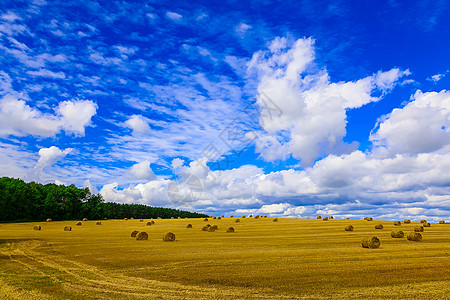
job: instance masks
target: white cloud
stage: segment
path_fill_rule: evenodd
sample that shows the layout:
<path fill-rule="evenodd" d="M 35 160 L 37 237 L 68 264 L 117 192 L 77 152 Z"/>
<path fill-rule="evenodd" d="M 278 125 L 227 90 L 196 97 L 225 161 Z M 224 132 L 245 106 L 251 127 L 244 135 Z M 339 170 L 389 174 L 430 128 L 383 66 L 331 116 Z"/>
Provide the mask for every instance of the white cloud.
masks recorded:
<path fill-rule="evenodd" d="M 446 74 L 436 74 L 432 76 L 427 78 L 426 80 L 431 81 L 435 83 L 436 83 L 441 80 L 441 79 L 445 77 Z"/>
<path fill-rule="evenodd" d="M 58 79 L 65 79 L 66 77 L 64 73 L 62 72 L 53 72 L 49 70 L 45 69 L 40 69 L 37 71 L 28 71 L 26 72 L 30 75 L 42 77 L 46 77 Z"/>
<path fill-rule="evenodd" d="M 138 135 L 147 134 L 151 132 L 151 129 L 148 123 L 143 117 L 142 115 L 133 115 L 124 123 L 128 126 L 127 127 L 133 130 L 133 135 Z"/>
<path fill-rule="evenodd" d="M 182 15 L 174 12 L 167 12 L 166 14 L 166 18 L 167 17 L 172 20 L 175 21 L 180 21 L 183 17 Z"/>
<path fill-rule="evenodd" d="M 249 70 L 257 74 L 259 95 L 257 102 L 261 109 L 260 124 L 267 134 L 261 134 L 261 140 L 257 141 L 257 149 L 265 160 L 282 159 L 286 152 L 295 158 L 301 160 L 302 165 L 309 166 L 319 157 L 332 153 L 344 153 L 353 150 L 357 145 L 348 145 L 343 142 L 346 132 L 346 110 L 360 107 L 368 103 L 380 100 L 380 97 L 371 96 L 373 92 L 377 90 L 385 93 L 392 89 L 401 77 L 409 74 L 409 70 L 403 71 L 395 69 L 385 72 L 378 72 L 373 75 L 355 81 L 332 83 L 326 70 L 315 71 L 314 66 L 315 53 L 313 39 L 302 39 L 292 42 L 284 38 L 277 38 L 270 45 L 268 50 L 255 53 L 249 65 Z"/>
<path fill-rule="evenodd" d="M 236 25 L 235 31 L 238 35 L 239 37 L 244 38 L 247 31 L 251 29 L 252 27 L 252 26 L 245 23 L 240 23 L 237 27 Z"/>
<path fill-rule="evenodd" d="M 57 115 L 45 114 L 35 108 L 30 107 L 25 101 L 17 99 L 11 95 L 7 95 L 0 100 L 0 135 L 14 135 L 19 136 L 32 135 L 46 137 L 53 136 L 62 130 L 78 135 L 84 135 L 86 126 L 90 125 L 92 116 L 96 114 L 97 105 L 91 101 L 77 101 L 79 100 L 61 102 L 55 110 Z"/>
<path fill-rule="evenodd" d="M 155 177 L 155 175 L 150 166 L 150 162 L 148 161 L 143 161 L 134 165 L 130 168 L 129 173 L 131 175 L 135 178 L 141 180 L 149 180 Z"/>
<path fill-rule="evenodd" d="M 64 150 L 62 150 L 55 146 L 52 146 L 48 148 L 41 148 L 39 151 L 39 158 L 34 168 L 35 176 L 40 174 L 44 168 L 52 166 L 55 163 L 63 158 L 68 154 L 72 152 L 73 150 L 72 148 L 68 148 Z"/>
<path fill-rule="evenodd" d="M 178 169 L 183 166 L 184 162 L 185 161 L 179 158 L 176 158 L 172 160 L 171 164 L 172 168 L 174 171 L 174 172 Z"/>

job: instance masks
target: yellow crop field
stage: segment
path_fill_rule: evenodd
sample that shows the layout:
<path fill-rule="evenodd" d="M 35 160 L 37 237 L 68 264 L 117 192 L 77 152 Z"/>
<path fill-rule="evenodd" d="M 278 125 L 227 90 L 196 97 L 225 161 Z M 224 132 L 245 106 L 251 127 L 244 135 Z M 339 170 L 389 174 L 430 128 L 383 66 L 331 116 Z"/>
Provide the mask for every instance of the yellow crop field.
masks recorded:
<path fill-rule="evenodd" d="M 155 219 L 155 225 L 146 225 L 152 220 L 102 220 L 98 226 L 96 221 L 73 221 L 0 224 L 0 299 L 296 299 L 300 298 L 367 299 L 387 298 L 404 299 L 448 299 L 450 292 L 450 224 L 432 224 L 421 232 L 423 239 L 419 242 L 407 240 L 407 236 L 419 223 L 413 222 L 394 226 L 394 221 L 331 219 L 324 221 L 320 219 L 280 219 L 276 222 L 269 218 L 240 218 L 240 222 L 235 222 L 236 218 L 202 219 Z M 367 236 L 377 236 L 381 246 L 376 249 L 363 248 L 360 241 Z M 147 232 L 148 239 L 141 240 L 131 237 L 132 231 Z M 163 236 L 169 232 L 175 233 L 175 241 L 163 242 Z M 392 230 L 404 232 L 404 238 L 391 238 Z M 201 230 L 208 224 L 219 227 L 214 231 Z M 344 231 L 347 225 L 353 225 L 353 231 Z M 382 224 L 384 229 L 374 229 L 377 224 Z M 235 232 L 227 232 L 228 227 L 234 227 Z M 35 230 L 33 226 L 41 226 L 41 230 Z M 73 230 L 63 230 L 68 225 Z M 193 228 L 185 228 L 191 223 Z"/>

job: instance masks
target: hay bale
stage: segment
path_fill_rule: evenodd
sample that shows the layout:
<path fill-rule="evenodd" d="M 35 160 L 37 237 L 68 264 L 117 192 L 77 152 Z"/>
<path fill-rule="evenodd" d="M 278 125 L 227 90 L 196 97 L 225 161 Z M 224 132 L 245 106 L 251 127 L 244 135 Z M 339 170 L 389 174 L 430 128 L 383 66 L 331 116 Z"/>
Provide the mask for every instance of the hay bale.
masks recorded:
<path fill-rule="evenodd" d="M 226 232 L 229 233 L 234 233 L 235 231 L 234 227 L 229 227 Z"/>
<path fill-rule="evenodd" d="M 222 215 L 221 218 L 224 218 L 226 216 Z"/>
<path fill-rule="evenodd" d="M 152 222 L 147 222 L 146 224 L 147 226 L 151 226 L 152 224 Z"/>
<path fill-rule="evenodd" d="M 373 218 L 371 217 L 366 217 L 365 220 L 369 221 L 373 221 Z"/>
<path fill-rule="evenodd" d="M 254 215 L 249 215 L 250 218 L 254 217 L 252 216 Z"/>
<path fill-rule="evenodd" d="M 214 225 L 209 228 L 213 228 L 214 230 L 218 230 L 218 226 L 216 225 Z"/>
<path fill-rule="evenodd" d="M 328 217 L 323 217 L 322 221 L 323 220 L 324 221 L 328 221 Z"/>
<path fill-rule="evenodd" d="M 157 217 L 157 219 L 161 219 L 161 217 Z"/>
<path fill-rule="evenodd" d="M 394 226 L 401 226 L 401 222 L 399 221 L 394 221 Z"/>
<path fill-rule="evenodd" d="M 96 222 L 96 225 L 102 225 L 102 223 L 100 222 Z"/>
<path fill-rule="evenodd" d="M 76 224 L 77 226 L 81 226 L 83 224 L 81 222 L 77 222 Z"/>
<path fill-rule="evenodd" d="M 422 226 L 415 226 L 414 229 L 415 232 L 423 232 L 424 231 L 424 227 Z"/>
<path fill-rule="evenodd" d="M 64 231 L 71 231 L 72 229 L 72 227 L 70 226 L 65 226 L 64 229 Z"/>
<path fill-rule="evenodd" d="M 82 221 L 88 221 L 88 219 L 87 218 L 83 218 Z"/>
<path fill-rule="evenodd" d="M 155 223 L 155 221 L 152 220 L 151 223 L 153 226 Z"/>
<path fill-rule="evenodd" d="M 432 225 L 430 223 L 426 222 L 424 224 L 423 222 L 423 227 L 429 227 Z"/>
<path fill-rule="evenodd" d="M 166 233 L 163 237 L 163 241 L 166 242 L 171 242 L 175 241 L 176 238 L 174 233 L 170 232 Z"/>
<path fill-rule="evenodd" d="M 46 222 L 52 222 L 52 220 L 53 219 L 50 218 L 46 219 Z"/>
<path fill-rule="evenodd" d="M 140 219 L 140 222 L 144 222 L 144 220 L 142 219 Z"/>
<path fill-rule="evenodd" d="M 221 220 L 221 217 L 218 217 L 217 220 Z"/>
<path fill-rule="evenodd" d="M 345 227 L 345 231 L 354 231 L 354 227 L 352 225 L 348 225 Z"/>
<path fill-rule="evenodd" d="M 203 220 L 207 222 L 208 220 L 208 218 L 206 218 Z"/>
<path fill-rule="evenodd" d="M 186 228 L 193 228 L 192 225 L 193 224 L 187 224 Z"/>
<path fill-rule="evenodd" d="M 129 219 L 133 220 L 135 218 L 132 217 Z"/>
<path fill-rule="evenodd" d="M 210 232 L 214 232 L 218 229 L 216 227 L 212 226 L 208 228 L 208 231 Z"/>
<path fill-rule="evenodd" d="M 172 219 L 174 219 L 174 217 L 169 218 Z"/>
<path fill-rule="evenodd" d="M 422 235 L 420 233 L 416 232 L 410 232 L 409 234 L 408 232 L 407 239 L 409 241 L 418 241 L 416 242 L 422 241 Z"/>
<path fill-rule="evenodd" d="M 255 219 L 259 219 L 260 216 L 259 215 L 255 215 L 254 219 L 255 217 Z"/>
<path fill-rule="evenodd" d="M 441 220 L 440 219 L 439 224 L 445 224 L 445 221 L 443 220 Z"/>
<path fill-rule="evenodd" d="M 148 234 L 145 232 L 139 232 L 139 234 L 137 234 L 136 239 L 136 240 L 140 241 L 141 240 L 148 240 Z"/>
<path fill-rule="evenodd" d="M 383 229 L 384 228 L 382 224 L 377 224 L 379 225 L 375 225 L 375 229 Z"/>
<path fill-rule="evenodd" d="M 230 214 L 230 218 L 233 218 L 235 216 L 231 215 Z"/>
<path fill-rule="evenodd" d="M 399 231 L 395 231 L 395 230 L 391 232 L 391 237 L 394 238 L 403 238 L 404 236 L 404 235 L 403 231 L 397 230 Z"/>
<path fill-rule="evenodd" d="M 240 219 L 236 219 L 235 222 L 240 222 Z"/>
<path fill-rule="evenodd" d="M 208 227 L 211 227 L 211 225 L 209 224 L 205 225 Z"/>
<path fill-rule="evenodd" d="M 404 222 L 405 224 L 409 224 L 412 222 L 408 219 L 405 219 Z"/>
<path fill-rule="evenodd" d="M 208 226 L 204 226 L 203 228 L 202 226 L 202 231 L 208 231 L 209 229 L 209 227 Z"/>
<path fill-rule="evenodd" d="M 246 218 L 246 216 L 244 215 L 240 218 Z"/>
<path fill-rule="evenodd" d="M 39 225 L 35 225 L 33 228 L 33 230 L 39 230 L 37 231 L 41 230 L 41 226 Z"/>
<path fill-rule="evenodd" d="M 273 219 L 273 222 L 278 222 L 278 218 L 274 218 L 276 219 Z"/>
<path fill-rule="evenodd" d="M 426 223 L 427 221 L 425 219 L 421 219 L 420 223 Z"/>
<path fill-rule="evenodd" d="M 334 219 L 334 217 L 333 216 L 329 216 L 329 219 Z"/>
<path fill-rule="evenodd" d="M 322 219 L 322 217 L 321 216 L 317 216 L 317 219 Z"/>
<path fill-rule="evenodd" d="M 133 232 L 132 230 L 131 237 L 136 237 L 139 232 L 140 231 L 135 230 Z"/>
<path fill-rule="evenodd" d="M 267 215 L 264 215 L 263 218 L 267 218 Z"/>
<path fill-rule="evenodd" d="M 128 218 L 124 218 L 124 220 L 128 220 Z"/>
<path fill-rule="evenodd" d="M 181 219 L 181 217 L 178 217 L 178 219 Z"/>
<path fill-rule="evenodd" d="M 363 238 L 362 243 L 362 247 L 365 248 L 375 249 L 380 247 L 380 242 L 378 238 L 374 236 L 370 237 L 367 237 Z"/>

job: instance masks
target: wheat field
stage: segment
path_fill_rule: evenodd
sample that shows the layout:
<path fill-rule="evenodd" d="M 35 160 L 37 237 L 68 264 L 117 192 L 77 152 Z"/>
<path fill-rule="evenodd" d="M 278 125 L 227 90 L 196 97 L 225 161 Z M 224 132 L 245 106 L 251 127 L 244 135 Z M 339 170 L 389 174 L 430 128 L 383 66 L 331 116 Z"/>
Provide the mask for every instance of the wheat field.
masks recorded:
<path fill-rule="evenodd" d="M 277 223 L 270 218 L 246 218 L 237 223 L 234 218 L 223 218 L 219 220 L 187 219 L 154 220 L 155 224 L 147 227 L 148 220 L 101 220 L 101 225 L 96 225 L 97 221 L 83 221 L 81 226 L 76 226 L 77 221 L 0 224 L 0 299 L 329 299 L 376 299 L 383 298 L 448 299 L 450 292 L 450 225 L 433 223 L 422 232 L 423 240 L 419 242 L 407 241 L 406 234 L 414 231 L 417 222 L 395 226 L 393 221 L 375 221 L 332 219 L 325 221 L 318 219 L 279 219 Z M 377 236 L 382 244 L 378 249 L 361 248 L 361 239 L 367 236 Z M 138 241 L 130 236 L 133 230 L 148 232 L 148 240 Z M 163 235 L 172 231 L 176 236 L 175 242 L 163 242 Z M 405 238 L 390 238 L 393 229 L 405 231 Z M 217 225 L 219 230 L 212 232 L 201 230 L 206 224 Z M 354 225 L 354 231 L 344 231 L 346 225 Z M 235 233 L 226 233 L 228 227 L 234 227 Z M 373 228 L 378 224 L 383 224 L 383 230 Z M 64 231 L 64 226 L 71 226 L 73 231 Z M 33 230 L 34 225 L 40 225 L 42 230 Z M 186 224 L 192 224 L 192 228 L 186 228 Z"/>

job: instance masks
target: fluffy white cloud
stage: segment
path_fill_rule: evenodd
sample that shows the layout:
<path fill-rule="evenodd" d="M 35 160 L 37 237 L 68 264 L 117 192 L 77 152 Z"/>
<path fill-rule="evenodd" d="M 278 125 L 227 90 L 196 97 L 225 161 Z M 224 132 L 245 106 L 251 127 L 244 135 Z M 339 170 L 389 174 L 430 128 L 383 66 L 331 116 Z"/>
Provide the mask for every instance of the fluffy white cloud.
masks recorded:
<path fill-rule="evenodd" d="M 441 79 L 445 77 L 446 74 L 436 74 L 432 76 L 427 78 L 428 81 L 432 81 L 432 82 L 436 83 L 441 80 Z"/>
<path fill-rule="evenodd" d="M 155 177 L 155 175 L 153 171 L 150 166 L 150 162 L 148 161 L 142 161 L 132 166 L 129 171 L 130 175 L 135 178 L 141 180 L 149 180 Z"/>
<path fill-rule="evenodd" d="M 11 95 L 7 95 L 0 100 L 0 135 L 14 135 L 19 136 L 32 135 L 46 137 L 53 136 L 62 130 L 78 135 L 84 136 L 86 126 L 90 125 L 92 116 L 96 114 L 97 105 L 91 101 L 67 101 L 61 102 L 55 110 L 57 114 L 53 115 L 43 113 L 37 109 L 29 106 L 24 100 L 19 100 Z"/>
<path fill-rule="evenodd" d="M 255 53 L 249 65 L 249 69 L 255 72 L 259 81 L 257 102 L 261 109 L 260 124 L 267 134 L 261 136 L 261 140 L 257 141 L 257 149 L 265 160 L 282 159 L 288 154 L 301 161 L 304 166 L 310 166 L 318 157 L 332 153 L 344 153 L 352 150 L 357 145 L 347 145 L 342 142 L 343 138 L 346 134 L 346 110 L 360 107 L 366 104 L 381 99 L 372 95 L 373 91 L 379 91 L 383 94 L 392 89 L 400 77 L 411 74 L 408 70 L 402 71 L 398 69 L 382 72 L 351 82 L 344 82 L 332 83 L 326 70 L 314 71 L 314 61 L 315 55 L 313 39 L 300 39 L 293 43 L 285 38 L 277 38 L 270 45 L 268 50 Z"/>
<path fill-rule="evenodd" d="M 173 12 L 167 12 L 166 15 L 166 17 L 174 21 L 179 21 L 181 20 L 183 16 L 180 14 Z"/>
<path fill-rule="evenodd" d="M 128 126 L 127 127 L 133 130 L 133 135 L 138 135 L 150 133 L 151 129 L 147 121 L 140 115 L 133 115 L 124 123 Z"/>

